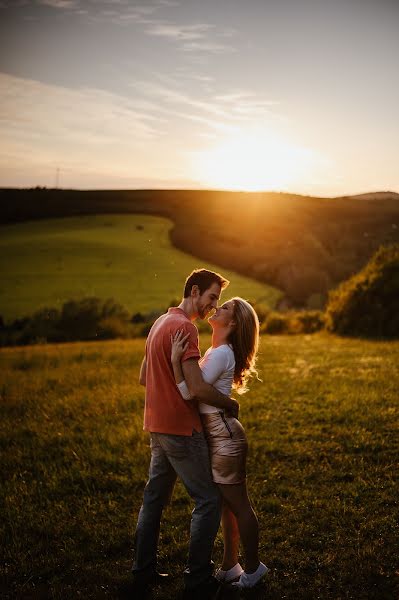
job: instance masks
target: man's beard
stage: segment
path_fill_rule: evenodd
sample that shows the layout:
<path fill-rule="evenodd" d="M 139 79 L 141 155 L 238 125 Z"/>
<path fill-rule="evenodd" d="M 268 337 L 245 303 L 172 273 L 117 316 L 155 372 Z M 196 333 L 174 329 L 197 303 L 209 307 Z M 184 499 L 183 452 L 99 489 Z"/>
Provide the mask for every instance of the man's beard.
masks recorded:
<path fill-rule="evenodd" d="M 211 309 L 211 308 L 205 306 L 198 309 L 198 313 L 201 320 L 205 319 L 208 314 L 210 313 Z"/>
<path fill-rule="evenodd" d="M 201 320 L 203 320 L 208 317 L 208 318 L 215 314 L 216 310 L 214 307 L 208 305 L 204 307 L 198 308 L 198 314 Z"/>

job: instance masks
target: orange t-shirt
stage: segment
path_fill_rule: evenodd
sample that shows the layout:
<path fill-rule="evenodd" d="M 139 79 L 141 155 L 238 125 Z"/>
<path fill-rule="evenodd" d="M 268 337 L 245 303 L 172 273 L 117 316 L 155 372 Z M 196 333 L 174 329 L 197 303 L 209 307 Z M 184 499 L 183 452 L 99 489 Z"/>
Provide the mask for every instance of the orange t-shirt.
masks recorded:
<path fill-rule="evenodd" d="M 146 344 L 146 391 L 144 417 L 144 429 L 151 432 L 155 432 L 191 436 L 193 431 L 202 431 L 202 426 L 196 402 L 184 400 L 181 395 L 176 385 L 171 362 L 171 347 L 170 334 L 174 335 L 178 329 L 190 334 L 188 347 L 182 358 L 183 361 L 193 357 L 199 360 L 200 354 L 198 343 L 198 331 L 196 327 L 188 318 L 184 311 L 179 308 L 169 308 L 168 312 L 157 319 L 149 333 Z"/>

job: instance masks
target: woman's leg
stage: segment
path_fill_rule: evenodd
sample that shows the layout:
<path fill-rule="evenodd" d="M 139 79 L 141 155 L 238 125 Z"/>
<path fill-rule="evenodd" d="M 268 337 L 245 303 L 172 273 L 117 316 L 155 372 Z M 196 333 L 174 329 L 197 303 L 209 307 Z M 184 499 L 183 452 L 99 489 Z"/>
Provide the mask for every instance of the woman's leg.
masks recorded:
<path fill-rule="evenodd" d="M 221 568 L 226 571 L 235 566 L 238 562 L 238 555 L 240 538 L 237 520 L 234 514 L 227 503 L 223 500 L 222 511 L 222 526 L 224 542 L 224 551 L 223 562 Z"/>
<path fill-rule="evenodd" d="M 242 544 L 244 552 L 245 562 L 245 571 L 248 573 L 254 573 L 260 564 L 258 552 L 259 534 L 258 521 L 252 507 L 248 496 L 246 482 L 238 484 L 219 484 L 219 488 L 222 494 L 223 500 L 228 506 L 233 514 L 235 515 Z M 230 526 L 226 523 L 226 527 Z"/>

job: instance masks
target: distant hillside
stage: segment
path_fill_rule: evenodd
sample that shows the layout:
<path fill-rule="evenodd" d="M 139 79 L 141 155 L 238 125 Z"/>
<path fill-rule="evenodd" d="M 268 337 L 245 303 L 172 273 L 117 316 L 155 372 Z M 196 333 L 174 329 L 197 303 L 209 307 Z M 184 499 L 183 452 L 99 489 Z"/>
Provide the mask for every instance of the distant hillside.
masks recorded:
<path fill-rule="evenodd" d="M 0 315 L 7 322 L 25 317 L 45 308 L 60 309 L 67 301 L 95 297 L 101 300 L 112 298 L 126 308 L 131 315 L 138 313 L 144 314 L 161 312 L 181 294 L 183 278 L 198 265 L 198 259 L 177 249 L 171 244 L 169 233 L 174 224 L 168 219 L 152 215 L 135 214 L 113 215 L 96 215 L 32 221 L 0 227 Z M 271 287 L 227 269 L 223 269 L 224 276 L 231 281 L 229 288 L 229 296 L 241 295 L 273 308 L 281 296 L 280 292 Z M 211 262 L 201 261 L 205 268 L 217 270 L 218 266 Z"/>
<path fill-rule="evenodd" d="M 329 290 L 361 269 L 380 245 L 399 241 L 399 209 L 398 194 L 379 192 L 356 197 L 330 198 L 319 198 L 280 193 L 253 193 L 177 190 L 94 191 L 35 190 L 0 190 L 0 223 L 6 223 L 43 218 L 102 213 L 145 213 L 170 217 L 176 225 L 170 235 L 175 246 L 202 259 L 253 277 L 285 291 L 286 304 L 320 306 L 324 301 Z"/>
<path fill-rule="evenodd" d="M 399 201 L 399 194 L 395 192 L 387 191 L 380 192 L 376 192 L 354 195 L 349 197 L 353 199 L 364 200 L 374 200 L 378 201 L 385 200 L 395 200 Z"/>

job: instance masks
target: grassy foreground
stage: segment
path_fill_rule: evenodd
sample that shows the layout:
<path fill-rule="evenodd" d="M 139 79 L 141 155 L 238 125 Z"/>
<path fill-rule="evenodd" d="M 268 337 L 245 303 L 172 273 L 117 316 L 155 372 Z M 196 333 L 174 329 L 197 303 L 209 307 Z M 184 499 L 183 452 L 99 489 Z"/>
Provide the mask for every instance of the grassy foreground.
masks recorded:
<path fill-rule="evenodd" d="M 393 600 L 398 597 L 398 479 L 399 343 L 346 340 L 324 335 L 263 338 L 259 363 L 260 382 L 254 382 L 250 392 L 241 399 L 241 418 L 250 439 L 249 488 L 261 527 L 261 556 L 272 570 L 267 583 L 249 598 L 302 600 L 314 599 Z M 149 450 L 147 437 L 142 431 L 143 389 L 138 386 L 137 378 L 144 340 L 134 340 L 4 349 L 0 350 L 1 392 L 0 442 L 1 446 L 1 546 L 3 573 L 0 591 L 3 598 L 118 598 L 129 577 L 133 531 L 147 473 Z M 160 565 L 176 576 L 166 592 L 156 587 L 152 599 L 175 599 L 179 594 L 186 554 L 191 503 L 179 483 L 164 517 L 160 547 Z M 222 546 L 220 536 L 215 547 L 215 562 L 220 561 Z M 204 348 L 210 342 L 203 337 Z"/>
<path fill-rule="evenodd" d="M 278 290 L 260 282 L 217 266 L 218 256 L 214 253 L 214 263 L 205 262 L 173 247 L 169 238 L 173 224 L 169 219 L 141 214 L 126 215 L 95 215 L 36 221 L 0 226 L 0 314 L 6 321 L 26 316 L 43 307 L 60 308 L 64 302 L 89 296 L 95 296 L 101 299 L 113 298 L 127 308 L 131 313 L 164 310 L 172 300 L 182 296 L 184 279 L 194 268 L 203 267 L 222 272 L 231 282 L 228 292 L 230 296 L 238 295 L 273 307 L 281 294 Z M 209 239 L 201 243 L 213 244 Z"/>

